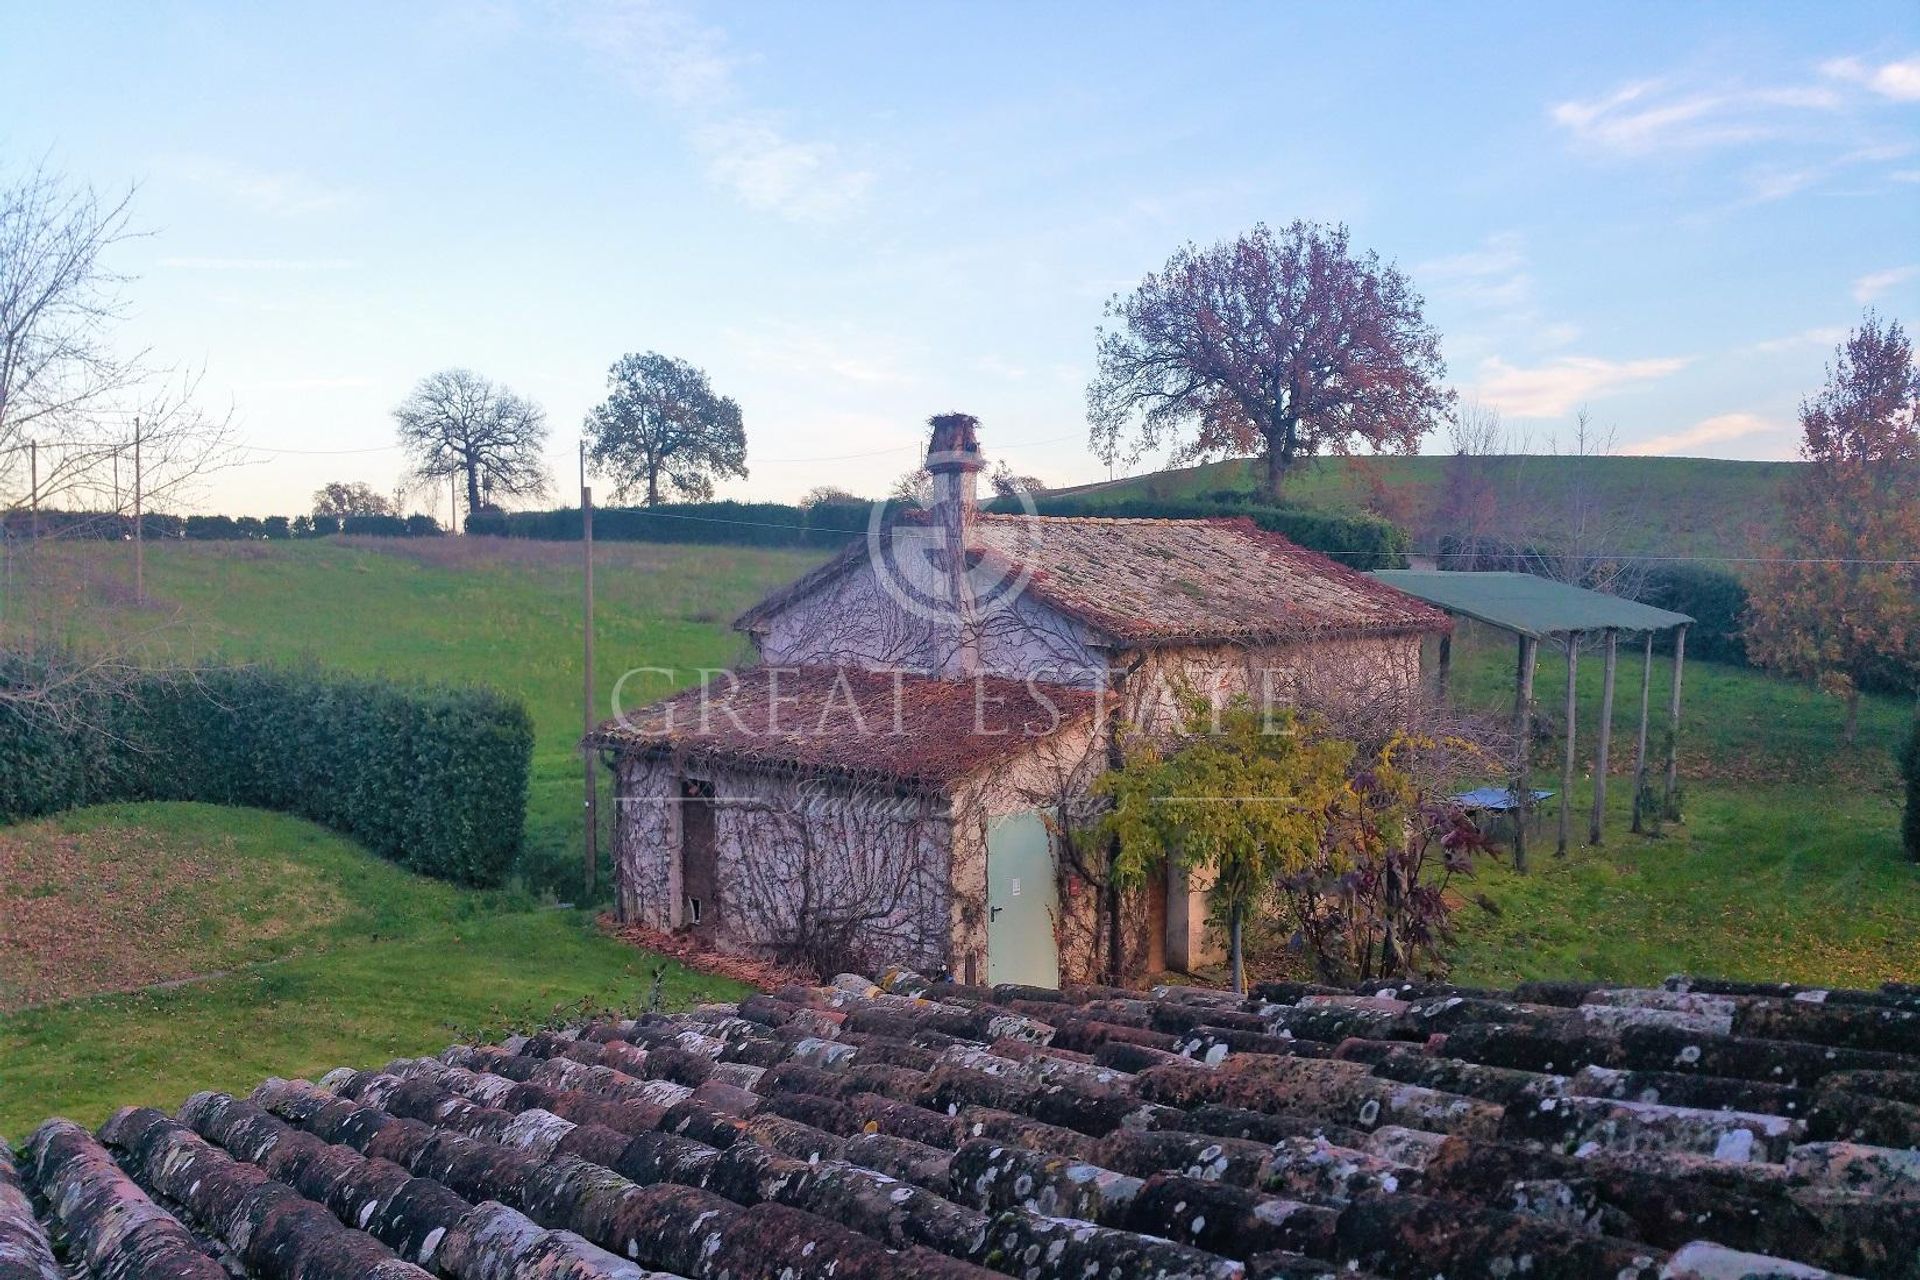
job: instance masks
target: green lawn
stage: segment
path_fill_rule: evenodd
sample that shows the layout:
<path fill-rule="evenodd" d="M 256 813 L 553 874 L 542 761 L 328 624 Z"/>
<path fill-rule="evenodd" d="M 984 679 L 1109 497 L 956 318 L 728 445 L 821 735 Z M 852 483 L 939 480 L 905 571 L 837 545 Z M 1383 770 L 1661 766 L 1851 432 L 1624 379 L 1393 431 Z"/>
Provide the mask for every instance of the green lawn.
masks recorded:
<path fill-rule="evenodd" d="M 456 1039 L 532 1026 L 571 1009 L 645 1007 L 655 967 L 665 963 L 661 993 L 669 1004 L 740 998 L 740 986 L 685 970 L 598 934 L 585 912 L 540 907 L 523 895 L 472 892 L 412 875 L 307 822 L 282 815 L 189 803 L 97 807 L 9 830 L 6 837 L 42 848 L 57 841 L 114 850 L 131 841 L 157 840 L 165 855 L 121 866 L 130 892 L 186 861 L 218 875 L 239 866 L 212 894 L 196 895 L 182 907 L 178 976 L 225 969 L 226 976 L 164 990 L 84 997 L 0 1017 L 0 1132 L 18 1138 L 49 1113 L 95 1124 L 119 1104 L 174 1106 L 197 1089 L 247 1090 L 269 1074 L 309 1076 L 338 1065 L 377 1065 L 395 1056 L 435 1052 Z M 225 927 L 234 918 L 274 925 L 271 937 Z M 20 963 L 0 952 L 0 984 Z"/>
<path fill-rule="evenodd" d="M 447 538 L 414 540 L 318 540 L 275 543 L 174 543 L 150 545 L 147 557 L 148 615 L 165 658 L 304 661 L 358 673 L 489 684 L 526 702 L 536 733 L 521 884 L 565 901 L 580 901 L 581 761 L 575 746 L 582 731 L 581 622 L 582 575 L 579 544 Z M 616 543 L 596 548 L 596 669 L 602 717 L 620 675 L 636 667 L 672 667 L 683 685 L 694 682 L 697 668 L 728 665 L 747 654 L 746 643 L 729 625 L 733 617 L 768 591 L 819 563 L 820 554 L 743 548 Z M 125 587 L 131 549 L 107 544 L 72 544 L 52 552 L 82 558 L 88 575 Z M 646 701 L 675 687 L 659 676 L 629 681 L 628 698 Z"/>
<path fill-rule="evenodd" d="M 1602 670 L 1597 653 L 1582 654 L 1572 851 L 1556 858 L 1557 800 L 1550 802 L 1530 849 L 1531 872 L 1522 878 L 1504 866 L 1488 867 L 1463 889 L 1472 902 L 1460 914 L 1464 932 L 1456 976 L 1464 981 L 1503 985 L 1520 978 L 1582 976 L 1646 984 L 1678 971 L 1841 985 L 1920 980 L 1920 872 L 1898 849 L 1899 802 L 1892 754 L 1906 727 L 1911 705 L 1890 699 L 1866 699 L 1857 746 L 1840 744 L 1841 704 L 1806 687 L 1718 664 L 1688 663 L 1683 688 L 1681 766 L 1685 820 L 1650 838 L 1630 834 L 1631 765 L 1641 667 L 1638 648 L 1623 651 L 1618 672 L 1607 834 L 1603 848 L 1584 847 Z M 1512 702 L 1512 640 L 1466 623 L 1456 636 L 1456 696 L 1463 704 L 1505 715 Z M 1535 697 L 1557 729 L 1564 686 L 1564 655 L 1543 648 Z M 1659 759 L 1671 658 L 1655 654 L 1653 754 Z M 1536 786 L 1559 789 L 1559 745 L 1550 742 L 1536 753 Z"/>

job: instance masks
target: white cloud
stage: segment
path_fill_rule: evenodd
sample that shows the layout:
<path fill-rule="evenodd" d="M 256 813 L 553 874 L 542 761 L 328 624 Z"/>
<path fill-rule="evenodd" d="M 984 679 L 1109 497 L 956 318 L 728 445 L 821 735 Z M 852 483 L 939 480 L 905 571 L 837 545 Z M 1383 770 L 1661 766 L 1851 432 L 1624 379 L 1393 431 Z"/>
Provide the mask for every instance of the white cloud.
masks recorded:
<path fill-rule="evenodd" d="M 218 158 L 201 155 L 171 155 L 160 158 L 156 167 L 165 175 L 210 190 L 256 213 L 279 216 L 301 216 L 344 209 L 360 203 L 360 194 L 348 187 L 326 183 L 297 170 L 269 171 L 252 169 Z"/>
<path fill-rule="evenodd" d="M 1563 101 L 1550 107 L 1549 117 L 1580 142 L 1602 150 L 1633 155 L 1662 151 L 1754 142 L 1779 135 L 1790 118 L 1804 113 L 1829 111 L 1842 105 L 1839 93 L 1824 87 L 1731 88 L 1683 92 L 1658 79 L 1633 82 L 1595 99 Z"/>
<path fill-rule="evenodd" d="M 1868 303 L 1893 288 L 1920 275 L 1920 265 L 1907 265 L 1862 275 L 1853 282 L 1852 295 L 1856 301 L 1863 304 Z"/>
<path fill-rule="evenodd" d="M 1629 444 L 1618 450 L 1622 454 L 1632 456 L 1673 455 L 1691 449 L 1766 434 L 1778 434 L 1788 430 L 1782 425 L 1748 413 L 1729 413 L 1708 418 L 1687 428 Z"/>
<path fill-rule="evenodd" d="M 1920 101 L 1920 55 L 1875 66 L 1853 57 L 1836 59 L 1823 63 L 1820 68 L 1823 74 L 1835 79 L 1863 86 L 1875 93 L 1895 101 L 1906 102 Z"/>
<path fill-rule="evenodd" d="M 342 258 L 319 259 L 212 257 L 177 256 L 158 259 L 158 266 L 170 269 L 216 271 L 291 271 L 298 272 L 351 270 L 359 265 L 355 260 Z"/>
<path fill-rule="evenodd" d="M 1664 357 L 1612 362 L 1598 357 L 1566 356 L 1532 368 L 1516 367 L 1495 356 L 1482 361 L 1470 390 L 1484 405 L 1514 417 L 1551 418 L 1563 416 L 1593 396 L 1630 384 L 1651 381 L 1670 376 L 1690 363 L 1686 357 Z"/>
<path fill-rule="evenodd" d="M 1414 278 L 1432 291 L 1470 305 L 1510 310 L 1527 306 L 1531 301 L 1533 281 L 1527 270 L 1527 259 L 1522 238 L 1516 232 L 1501 232 L 1488 236 L 1478 248 L 1417 263 L 1413 270 Z"/>
<path fill-rule="evenodd" d="M 705 156 L 709 175 L 755 207 L 807 219 L 831 219 L 851 210 L 863 201 L 872 182 L 869 173 L 842 169 L 836 148 L 829 144 L 797 141 L 788 137 L 766 119 L 736 117 L 694 129 L 692 137 Z"/>
<path fill-rule="evenodd" d="M 1774 353 L 1812 346 L 1821 347 L 1831 347 L 1844 340 L 1848 332 L 1847 328 L 1835 326 L 1811 328 L 1792 335 L 1761 341 L 1753 344 L 1753 351 L 1764 353 Z"/>
<path fill-rule="evenodd" d="M 729 52 L 725 32 L 703 24 L 668 0 L 586 0 L 571 9 L 573 37 L 614 70 L 640 96 L 675 115 L 711 179 L 753 207 L 798 220 L 826 220 L 844 215 L 863 202 L 872 183 L 871 174 L 846 160 L 833 143 L 793 137 L 774 114 L 749 106 L 735 72 L 741 61 Z"/>

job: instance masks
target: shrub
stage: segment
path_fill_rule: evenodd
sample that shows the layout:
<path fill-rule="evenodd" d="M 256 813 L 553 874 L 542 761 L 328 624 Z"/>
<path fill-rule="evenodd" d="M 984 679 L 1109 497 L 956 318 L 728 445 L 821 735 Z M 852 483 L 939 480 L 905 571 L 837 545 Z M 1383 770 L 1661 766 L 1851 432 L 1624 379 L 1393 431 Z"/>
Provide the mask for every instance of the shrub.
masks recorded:
<path fill-rule="evenodd" d="M 1692 562 L 1676 562 L 1653 568 L 1648 574 L 1640 597 L 1645 604 L 1693 616 L 1695 623 L 1688 629 L 1687 656 L 1706 660 L 1748 665 L 1743 626 L 1749 598 L 1747 588 L 1737 577 L 1720 569 Z M 1670 650 L 1673 636 L 1670 632 L 1657 637 L 1656 644 Z"/>
<path fill-rule="evenodd" d="M 343 517 L 340 522 L 341 533 L 352 535 L 386 537 L 405 537 L 408 533 L 407 521 L 400 517 L 388 514 L 356 514 Z"/>
<path fill-rule="evenodd" d="M 509 536 L 509 519 L 508 514 L 496 507 L 482 507 L 469 513 L 465 518 L 463 524 L 465 532 L 469 535 L 484 536 Z"/>
<path fill-rule="evenodd" d="M 1920 864 L 1920 717 L 1916 717 L 1907 742 L 1902 763 L 1902 772 L 1905 779 L 1905 808 L 1902 826 L 1903 847 L 1910 860 Z"/>
<path fill-rule="evenodd" d="M 14 820 L 87 804 L 132 800 L 190 800 L 268 808 L 297 814 L 354 837 L 377 854 L 414 871 L 467 884 L 493 887 L 503 882 L 521 846 L 532 741 L 531 719 L 520 704 L 488 690 L 448 687 L 416 688 L 385 681 L 261 667 L 146 672 L 127 684 L 82 686 L 54 716 L 0 699 L 0 819 Z M 41 675 L 16 660 L 0 670 L 0 683 L 17 688 Z"/>

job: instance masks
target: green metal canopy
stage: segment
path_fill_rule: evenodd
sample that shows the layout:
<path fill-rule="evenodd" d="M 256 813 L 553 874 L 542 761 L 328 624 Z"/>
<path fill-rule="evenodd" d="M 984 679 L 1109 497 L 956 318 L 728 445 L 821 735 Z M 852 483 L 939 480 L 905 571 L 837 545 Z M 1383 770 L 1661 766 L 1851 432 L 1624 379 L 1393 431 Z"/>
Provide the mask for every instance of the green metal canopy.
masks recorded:
<path fill-rule="evenodd" d="M 1556 634 L 1608 630 L 1643 632 L 1661 631 L 1694 622 L 1689 616 L 1525 573 L 1482 571 L 1381 570 L 1372 574 L 1384 583 L 1453 614 L 1472 618 L 1535 640 Z"/>

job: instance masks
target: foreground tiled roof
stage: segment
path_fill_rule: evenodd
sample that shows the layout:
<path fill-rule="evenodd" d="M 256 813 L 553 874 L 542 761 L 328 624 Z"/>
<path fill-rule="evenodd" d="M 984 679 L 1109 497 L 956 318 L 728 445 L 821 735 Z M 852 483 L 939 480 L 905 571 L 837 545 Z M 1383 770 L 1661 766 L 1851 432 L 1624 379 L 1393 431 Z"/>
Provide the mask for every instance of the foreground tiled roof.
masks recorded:
<path fill-rule="evenodd" d="M 1681 981 L 1654 992 L 1546 982 L 1503 993 L 1430 986 L 1336 989 L 1271 984 L 1244 1001 L 1212 990 L 978 989 L 891 975 L 886 991 L 853 977 L 682 1014 L 609 1021 L 304 1081 L 269 1080 L 246 1098 L 200 1093 L 171 1117 L 150 1108 L 118 1112 L 96 1135 L 54 1120 L 28 1140 L 17 1183 L 0 1160 L 0 1276 L 387 1278 L 679 1277 L 1208 1277 L 1776 1277 L 1920 1275 L 1920 988 L 1848 993 Z"/>
<path fill-rule="evenodd" d="M 1139 644 L 1289 641 L 1331 635 L 1386 634 L 1445 629 L 1445 614 L 1374 579 L 1262 529 L 1247 517 L 1195 520 L 1003 516 L 981 516 L 974 534 L 982 548 L 1006 556 L 1033 571 L 1027 591 L 1121 642 Z"/>
<path fill-rule="evenodd" d="M 1025 592 L 1120 643 L 1140 645 L 1289 642 L 1329 636 L 1412 633 L 1446 629 L 1446 614 L 1371 577 L 1260 528 L 1247 517 L 1188 520 L 979 515 L 972 526 L 970 548 L 1000 558 L 1009 579 L 1026 576 Z M 864 540 L 749 609 L 734 624 L 749 631 L 763 625 L 768 616 L 867 560 L 869 548 Z"/>
<path fill-rule="evenodd" d="M 596 745 L 649 750 L 695 758 L 883 778 L 905 783 L 938 786 L 959 780 L 986 764 L 1023 750 L 1092 714 L 1096 695 L 1069 687 L 987 676 L 958 680 L 859 669 L 760 666 L 719 673 L 706 688 L 695 687 L 601 725 L 589 739 Z"/>

